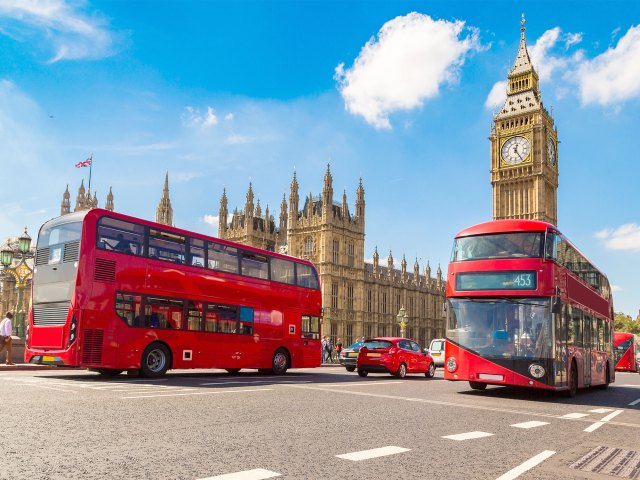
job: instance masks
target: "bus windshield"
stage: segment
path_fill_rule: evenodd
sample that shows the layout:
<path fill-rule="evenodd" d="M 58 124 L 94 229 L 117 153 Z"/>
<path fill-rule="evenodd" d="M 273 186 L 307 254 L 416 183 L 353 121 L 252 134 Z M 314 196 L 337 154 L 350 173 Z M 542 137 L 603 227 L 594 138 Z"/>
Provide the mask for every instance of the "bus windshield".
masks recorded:
<path fill-rule="evenodd" d="M 452 262 L 474 260 L 506 258 L 537 258 L 542 256 L 544 232 L 515 232 L 513 233 L 506 233 L 456 238 L 455 240 L 452 256 Z"/>
<path fill-rule="evenodd" d="M 37 249 L 41 249 L 56 245 L 80 240 L 81 235 L 82 223 L 80 222 L 73 222 L 69 223 L 65 223 L 52 226 L 48 226 L 43 227 L 39 234 L 37 244 Z"/>
<path fill-rule="evenodd" d="M 547 358 L 552 355 L 551 315 L 550 298 L 473 299 L 465 298 L 448 298 L 447 303 L 447 339 L 484 357 Z"/>

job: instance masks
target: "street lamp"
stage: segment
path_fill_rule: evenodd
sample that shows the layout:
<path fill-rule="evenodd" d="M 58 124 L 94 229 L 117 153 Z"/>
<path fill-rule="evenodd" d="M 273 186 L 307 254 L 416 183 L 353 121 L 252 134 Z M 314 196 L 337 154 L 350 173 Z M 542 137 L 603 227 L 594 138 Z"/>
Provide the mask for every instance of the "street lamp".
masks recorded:
<path fill-rule="evenodd" d="M 0 252 L 0 262 L 3 268 L 3 273 L 14 278 L 16 283 L 17 293 L 17 301 L 15 309 L 16 319 L 14 330 L 15 334 L 20 337 L 24 336 L 25 328 L 24 291 L 25 287 L 31 279 L 33 271 L 27 263 L 26 260 L 34 257 L 30 250 L 31 246 L 31 238 L 27 232 L 26 226 L 24 232 L 17 240 L 17 244 L 12 244 L 9 239 L 7 243 Z M 12 266 L 14 259 L 20 260 L 16 266 Z"/>
<path fill-rule="evenodd" d="M 404 337 L 405 335 L 406 324 L 408 323 L 408 318 L 409 318 L 404 307 L 405 306 L 402 306 L 397 316 L 397 321 L 400 326 L 400 329 L 401 337 Z"/>

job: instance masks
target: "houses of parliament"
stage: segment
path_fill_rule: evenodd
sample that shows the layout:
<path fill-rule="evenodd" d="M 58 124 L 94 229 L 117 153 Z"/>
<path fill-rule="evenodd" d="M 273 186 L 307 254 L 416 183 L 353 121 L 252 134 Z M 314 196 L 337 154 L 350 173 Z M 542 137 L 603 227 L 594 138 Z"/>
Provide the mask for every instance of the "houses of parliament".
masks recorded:
<path fill-rule="evenodd" d="M 434 338 L 444 337 L 445 331 L 443 305 L 445 298 L 445 280 L 439 265 L 434 276 L 429 263 L 421 266 L 416 258 L 411 269 L 404 255 L 399 262 L 399 269 L 391 251 L 381 265 L 378 249 L 374 248 L 372 264 L 365 261 L 365 189 L 361 178 L 355 190 L 355 204 L 352 211 L 345 191 L 340 200 L 334 196 L 332 171 L 327 164 L 321 194 L 300 196 L 297 175 L 293 172 L 288 197 L 283 194 L 277 220 L 267 207 L 263 212 L 259 200 L 255 202 L 252 183 L 249 184 L 244 207 L 229 212 L 227 193 L 224 189 L 219 202 L 219 237 L 257 247 L 311 260 L 320 273 L 323 301 L 323 334 L 348 344 L 363 336 L 398 336 L 400 332 L 397 316 L 403 306 L 407 316 L 406 335 L 424 345 Z M 507 96 L 503 107 L 494 115 L 490 135 L 490 178 L 492 185 L 492 201 L 493 219 L 517 218 L 540 219 L 557 225 L 558 133 L 552 117 L 544 106 L 540 94 L 538 77 L 527 50 L 523 17 L 518 52 L 508 75 Z M 156 213 L 156 222 L 173 225 L 173 211 L 169 195 L 168 173 L 164 180 L 164 188 Z M 83 181 L 78 190 L 74 211 L 97 207 L 98 201 L 95 194 L 85 190 Z M 67 186 L 61 205 L 61 215 L 71 212 L 70 192 Z M 114 197 L 111 189 L 103 207 L 114 210 Z"/>

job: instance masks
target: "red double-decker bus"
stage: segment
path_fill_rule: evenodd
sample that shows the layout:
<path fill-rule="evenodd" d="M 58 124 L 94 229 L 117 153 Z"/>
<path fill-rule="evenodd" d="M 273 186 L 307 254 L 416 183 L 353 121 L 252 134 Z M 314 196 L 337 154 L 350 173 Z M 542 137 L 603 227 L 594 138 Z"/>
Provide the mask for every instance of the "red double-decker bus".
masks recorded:
<path fill-rule="evenodd" d="M 639 372 L 638 359 L 637 355 L 640 353 L 640 336 L 634 334 L 625 332 L 614 332 L 614 349 L 615 369 L 619 371 Z"/>
<path fill-rule="evenodd" d="M 457 234 L 448 270 L 446 294 L 447 332 L 445 371 L 446 380 L 468 380 L 472 389 L 484 390 L 488 384 L 520 386 L 565 391 L 573 397 L 578 388 L 600 385 L 605 387 L 616 378 L 612 354 L 613 324 L 613 309 L 611 291 L 607 278 L 551 224 L 530 220 L 498 220 L 470 227 Z"/>
<path fill-rule="evenodd" d="M 288 368 L 318 367 L 321 360 L 320 344 L 321 296 L 318 274 L 310 262 L 99 209 L 63 215 L 47 222 L 39 229 L 25 359 L 29 363 L 90 367 L 106 375 L 137 368 L 148 377 L 163 376 L 167 369 L 221 368 L 233 373 L 248 367 L 283 375 Z"/>

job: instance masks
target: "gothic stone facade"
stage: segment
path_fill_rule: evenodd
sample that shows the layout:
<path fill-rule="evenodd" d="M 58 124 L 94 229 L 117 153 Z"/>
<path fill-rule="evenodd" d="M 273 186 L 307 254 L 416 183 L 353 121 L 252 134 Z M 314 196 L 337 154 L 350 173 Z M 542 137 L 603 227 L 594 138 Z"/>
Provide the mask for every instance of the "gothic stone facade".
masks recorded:
<path fill-rule="evenodd" d="M 490 138 L 491 148 L 491 181 L 493 189 L 493 219 L 533 219 L 545 221 L 557 225 L 558 157 L 557 153 L 558 133 L 552 117 L 542 103 L 537 72 L 532 65 L 526 45 L 524 21 L 523 15 L 519 49 L 513 66 L 508 75 L 507 98 L 502 108 L 494 117 Z"/>
<path fill-rule="evenodd" d="M 346 345 L 364 336 L 400 336 L 397 315 L 401 307 L 405 307 L 408 317 L 405 335 L 426 346 L 431 339 L 444 336 L 444 318 L 442 306 L 445 298 L 445 285 L 439 267 L 436 278 L 432 278 L 429 264 L 422 273 L 416 259 L 412 272 L 408 272 L 406 258 L 402 259 L 400 270 L 395 267 L 393 256 L 389 255 L 386 267 L 380 266 L 377 247 L 371 264 L 364 261 L 365 215 L 364 189 L 361 180 L 356 192 L 355 215 L 350 212 L 345 191 L 340 202 L 334 202 L 331 171 L 327 165 L 322 194 L 317 196 L 310 193 L 300 205 L 299 187 L 295 172 L 290 188 L 289 205 L 284 197 L 280 206 L 280 218 L 277 226 L 267 206 L 264 217 L 259 204 L 255 209 L 253 191 L 250 183 L 244 211 L 235 210 L 229 222 L 228 201 L 225 190 L 220 201 L 219 219 L 219 237 L 311 260 L 319 271 L 323 298 L 324 317 L 323 322 L 323 334 L 331 336 L 334 342 L 340 337 Z"/>

